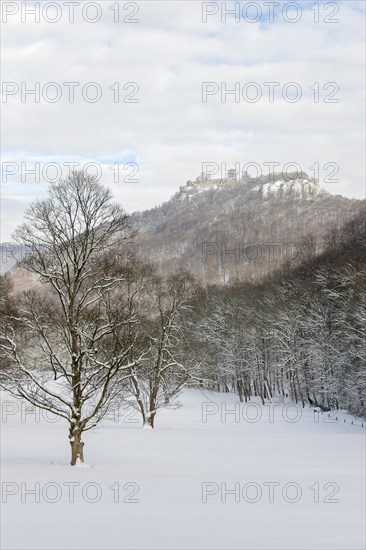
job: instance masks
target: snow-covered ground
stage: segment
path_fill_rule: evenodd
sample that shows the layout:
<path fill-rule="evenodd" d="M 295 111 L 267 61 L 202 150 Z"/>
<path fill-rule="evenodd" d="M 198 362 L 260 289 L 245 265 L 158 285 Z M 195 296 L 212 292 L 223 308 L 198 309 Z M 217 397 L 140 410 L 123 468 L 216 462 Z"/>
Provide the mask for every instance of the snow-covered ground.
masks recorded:
<path fill-rule="evenodd" d="M 360 549 L 365 547 L 365 430 L 358 422 L 350 425 L 350 417 L 337 414 L 337 419 L 288 405 L 240 405 L 233 395 L 186 390 L 180 399 L 183 406 L 175 410 L 165 410 L 158 413 L 155 430 L 142 429 L 137 415 L 131 416 L 122 411 L 118 422 L 111 420 L 93 432 L 85 434 L 85 458 L 90 467 L 70 468 L 66 425 L 59 421 L 54 424 L 41 416 L 38 423 L 32 414 L 25 416 L 20 404 L 14 404 L 2 393 L 1 444 L 2 464 L 1 549 L 165 549 Z"/>

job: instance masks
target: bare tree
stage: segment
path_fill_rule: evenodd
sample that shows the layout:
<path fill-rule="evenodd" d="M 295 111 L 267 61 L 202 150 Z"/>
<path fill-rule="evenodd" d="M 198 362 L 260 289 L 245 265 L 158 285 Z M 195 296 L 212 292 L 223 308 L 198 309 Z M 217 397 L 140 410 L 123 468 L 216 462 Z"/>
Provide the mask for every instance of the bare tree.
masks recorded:
<path fill-rule="evenodd" d="M 128 328 L 134 320 L 128 303 L 121 301 L 121 290 L 126 281 L 125 254 L 117 254 L 123 242 L 132 237 L 128 217 L 119 205 L 112 203 L 111 192 L 83 172 L 74 172 L 67 178 L 50 186 L 48 198 L 34 202 L 25 214 L 26 222 L 16 230 L 16 241 L 33 251 L 19 265 L 32 273 L 40 283 L 37 288 L 22 293 L 18 298 L 17 316 L 9 315 L 1 322 L 0 348 L 3 356 L 13 366 L 1 386 L 14 396 L 24 398 L 33 405 L 65 419 L 68 423 L 72 465 L 84 460 L 82 434 L 95 426 L 107 413 L 116 394 L 120 392 L 121 377 L 127 376 L 134 363 L 130 361 L 133 342 L 127 338 Z"/>
<path fill-rule="evenodd" d="M 169 405 L 185 385 L 194 380 L 202 364 L 191 345 L 186 341 L 186 337 L 189 332 L 185 324 L 185 315 L 191 311 L 191 300 L 196 290 L 196 286 L 192 277 L 186 272 L 169 276 L 166 280 L 153 274 L 146 288 L 148 294 L 144 304 L 144 309 L 140 316 L 141 333 L 139 337 L 139 360 L 135 359 L 131 368 L 130 390 L 135 400 L 135 405 L 142 415 L 144 425 L 154 428 L 155 417 L 158 409 Z"/>

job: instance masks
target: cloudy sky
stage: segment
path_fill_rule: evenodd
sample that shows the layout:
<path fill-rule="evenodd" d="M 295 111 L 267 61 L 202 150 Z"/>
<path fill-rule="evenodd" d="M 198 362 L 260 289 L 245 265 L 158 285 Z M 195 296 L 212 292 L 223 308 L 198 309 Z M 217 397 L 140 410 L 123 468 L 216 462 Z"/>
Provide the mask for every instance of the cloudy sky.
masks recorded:
<path fill-rule="evenodd" d="M 34 199 L 45 195 L 49 181 L 67 173 L 72 162 L 83 168 L 88 162 L 90 173 L 98 169 L 101 181 L 112 188 L 115 196 L 128 211 L 143 210 L 168 200 L 178 187 L 199 174 L 204 163 L 215 163 L 222 168 L 260 166 L 264 174 L 268 169 L 264 163 L 277 163 L 280 171 L 287 163 L 295 163 L 308 173 L 319 177 L 321 185 L 329 191 L 351 197 L 364 198 L 364 14 L 364 1 L 324 2 L 203 2 L 197 1 L 85 2 L 81 0 L 70 5 L 63 2 L 40 2 L 40 10 L 34 16 L 35 2 L 2 2 L 2 178 L 1 205 L 2 223 L 1 242 L 9 240 L 27 205 Z M 271 102 L 268 83 L 275 83 Z"/>

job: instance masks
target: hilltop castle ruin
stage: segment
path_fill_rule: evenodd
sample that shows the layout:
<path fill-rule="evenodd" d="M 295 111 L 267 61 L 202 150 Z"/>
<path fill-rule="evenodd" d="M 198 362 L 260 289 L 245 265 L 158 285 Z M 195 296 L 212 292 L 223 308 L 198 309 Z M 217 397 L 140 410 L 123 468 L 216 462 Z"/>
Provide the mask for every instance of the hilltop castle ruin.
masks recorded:
<path fill-rule="evenodd" d="M 223 178 L 212 178 L 212 176 L 206 172 L 202 172 L 194 181 L 190 180 L 187 181 L 185 186 L 180 186 L 179 191 L 180 195 L 191 195 L 201 191 L 202 190 L 213 189 L 217 189 L 226 183 L 239 181 L 237 172 L 234 168 L 227 171 L 227 177 Z"/>

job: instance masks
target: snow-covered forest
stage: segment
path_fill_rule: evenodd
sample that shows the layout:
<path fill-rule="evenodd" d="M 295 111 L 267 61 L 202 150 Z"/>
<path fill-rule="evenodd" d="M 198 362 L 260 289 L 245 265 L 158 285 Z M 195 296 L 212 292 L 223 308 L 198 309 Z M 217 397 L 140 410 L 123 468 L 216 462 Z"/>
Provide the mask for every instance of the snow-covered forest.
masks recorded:
<path fill-rule="evenodd" d="M 366 340 L 366 212 L 362 211 L 341 228 L 330 232 L 325 245 L 325 251 L 319 256 L 316 249 L 316 241 L 310 239 L 303 241 L 302 261 L 296 266 L 286 265 L 272 277 L 259 285 L 239 284 L 226 288 L 207 290 L 207 299 L 199 333 L 212 351 L 212 365 L 217 377 L 217 389 L 237 392 L 241 400 L 246 400 L 255 394 L 263 400 L 279 395 L 288 396 L 297 403 L 313 405 L 325 410 L 342 408 L 364 417 L 366 410 L 365 344 Z"/>

